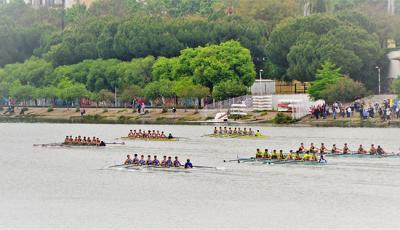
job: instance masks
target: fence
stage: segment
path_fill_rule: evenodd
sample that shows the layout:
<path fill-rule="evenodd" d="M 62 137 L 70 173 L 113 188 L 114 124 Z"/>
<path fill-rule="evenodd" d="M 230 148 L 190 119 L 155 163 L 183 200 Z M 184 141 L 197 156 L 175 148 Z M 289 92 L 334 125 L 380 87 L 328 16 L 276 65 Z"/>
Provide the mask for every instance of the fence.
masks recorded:
<path fill-rule="evenodd" d="M 304 94 L 307 92 L 309 85 L 309 83 L 295 82 L 288 82 L 276 81 L 275 84 L 275 93 L 278 94 Z"/>

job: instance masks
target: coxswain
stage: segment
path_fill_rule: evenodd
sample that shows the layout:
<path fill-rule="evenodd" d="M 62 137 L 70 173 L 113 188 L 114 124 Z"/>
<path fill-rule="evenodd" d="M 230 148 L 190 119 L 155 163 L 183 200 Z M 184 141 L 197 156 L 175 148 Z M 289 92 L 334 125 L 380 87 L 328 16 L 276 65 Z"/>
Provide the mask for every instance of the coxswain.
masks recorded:
<path fill-rule="evenodd" d="M 161 161 L 161 165 L 162 167 L 166 167 L 167 163 L 167 156 L 163 156 L 163 160 Z"/>
<path fill-rule="evenodd" d="M 376 150 L 377 152 L 377 154 L 382 155 L 386 154 L 386 153 L 380 145 L 378 145 Z"/>
<path fill-rule="evenodd" d="M 139 164 L 138 154 L 134 154 L 133 162 L 131 163 L 135 164 Z"/>
<path fill-rule="evenodd" d="M 347 144 L 348 143 L 345 143 L 343 149 L 343 154 L 351 154 L 351 152 Z"/>
<path fill-rule="evenodd" d="M 145 158 L 144 160 L 144 155 L 141 155 L 139 162 L 140 165 L 145 165 L 146 163 Z"/>
<path fill-rule="evenodd" d="M 263 154 L 263 158 L 268 159 L 270 158 L 269 150 L 267 149 L 266 148 Z"/>
<path fill-rule="evenodd" d="M 103 141 L 101 141 L 99 145 L 99 146 L 104 147 L 106 146 L 106 143 Z"/>
<path fill-rule="evenodd" d="M 214 134 L 218 134 L 218 132 L 217 127 L 214 127 L 214 131 L 213 132 Z"/>
<path fill-rule="evenodd" d="M 375 144 L 371 144 L 371 146 L 369 152 L 372 156 L 373 155 L 377 154 L 377 150 L 374 145 Z"/>
<path fill-rule="evenodd" d="M 160 161 L 158 160 L 156 155 L 155 155 L 152 163 L 153 163 L 154 166 L 159 166 L 160 165 Z"/>
<path fill-rule="evenodd" d="M 191 162 L 190 163 L 190 159 L 187 159 L 187 160 L 184 166 L 186 169 L 191 168 L 193 168 L 193 166 Z"/>
<path fill-rule="evenodd" d="M 129 133 L 128 132 L 128 137 L 134 137 L 134 134 L 131 129 Z"/>
<path fill-rule="evenodd" d="M 358 154 L 366 154 L 367 152 L 360 143 L 357 153 Z"/>
<path fill-rule="evenodd" d="M 127 158 L 124 163 L 125 164 L 133 164 L 133 161 L 130 154 L 129 155 L 128 153 Z"/>
<path fill-rule="evenodd" d="M 173 163 L 174 167 L 178 167 L 182 166 L 180 162 L 179 161 L 177 156 L 175 156 L 175 159 Z"/>
<path fill-rule="evenodd" d="M 256 137 L 258 137 L 262 136 L 261 132 L 258 130 L 257 130 L 255 134 Z"/>

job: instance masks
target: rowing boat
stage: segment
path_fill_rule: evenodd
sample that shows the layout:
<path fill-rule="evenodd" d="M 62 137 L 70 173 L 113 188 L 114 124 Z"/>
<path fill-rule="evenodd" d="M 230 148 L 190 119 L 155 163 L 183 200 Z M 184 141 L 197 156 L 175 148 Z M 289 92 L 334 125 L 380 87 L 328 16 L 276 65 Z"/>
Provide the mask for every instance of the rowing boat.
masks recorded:
<path fill-rule="evenodd" d="M 221 134 L 210 134 L 205 136 L 209 137 L 224 138 L 235 138 L 252 139 L 252 138 L 257 139 L 268 138 L 268 136 L 261 135 L 255 136 L 257 135 L 237 135 Z"/>
<path fill-rule="evenodd" d="M 276 159 L 260 158 L 251 157 L 249 158 L 239 158 L 236 160 L 231 160 L 233 161 L 237 161 L 238 163 L 255 162 L 259 162 L 265 164 L 293 164 L 312 165 L 322 165 L 327 163 L 328 162 L 320 161 L 322 162 L 317 161 L 313 161 L 295 160 L 280 159 Z"/>
<path fill-rule="evenodd" d="M 58 143 L 40 144 L 35 144 L 32 146 L 37 147 L 68 147 L 73 147 L 90 148 L 88 147 L 97 148 L 103 148 L 107 146 L 108 145 L 125 145 L 125 143 L 123 142 L 117 143 L 119 142 L 113 142 L 111 143 L 104 143 L 106 144 L 105 146 L 97 145 L 90 145 L 72 144 Z"/>
<path fill-rule="evenodd" d="M 141 141 L 167 141 L 165 142 L 172 141 L 177 141 L 180 139 L 178 138 L 143 138 L 127 137 L 121 137 L 120 139 L 126 140 Z"/>
<path fill-rule="evenodd" d="M 400 157 L 400 155 L 398 154 L 383 154 L 385 155 L 377 154 L 359 154 L 354 153 L 350 154 L 327 154 L 324 156 L 332 157 L 336 157 L 353 158 L 389 158 Z"/>

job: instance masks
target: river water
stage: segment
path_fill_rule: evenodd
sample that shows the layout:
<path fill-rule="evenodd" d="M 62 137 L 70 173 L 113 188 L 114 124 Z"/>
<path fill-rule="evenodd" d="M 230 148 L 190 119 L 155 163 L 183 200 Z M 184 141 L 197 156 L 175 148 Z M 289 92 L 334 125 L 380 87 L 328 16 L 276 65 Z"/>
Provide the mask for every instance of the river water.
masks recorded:
<path fill-rule="evenodd" d="M 347 141 L 354 150 L 359 143 L 367 147 L 372 143 L 381 145 L 388 151 L 399 151 L 400 129 L 340 128 L 308 128 L 264 127 L 259 129 L 270 139 L 221 139 L 202 136 L 212 131 L 212 126 L 93 125 L 71 124 L 8 124 L 0 124 L 0 229 L 200 229 L 377 229 L 399 229 L 400 191 L 400 158 L 386 159 L 344 159 L 328 158 L 328 164 L 324 166 L 284 165 L 268 165 L 245 163 L 223 163 L 223 160 L 252 156 L 256 148 L 274 148 L 288 150 L 296 147 L 302 142 L 326 143 L 330 147 L 334 142 L 340 146 Z M 181 137 L 188 137 L 178 142 L 156 142 L 128 141 L 125 146 L 111 146 L 101 149 L 80 148 L 32 147 L 36 143 L 47 143 L 60 142 L 65 135 L 99 136 L 103 139 L 113 142 L 116 137 L 126 136 L 128 129 L 162 129 Z M 218 168 L 181 172 L 171 172 L 147 170 L 110 170 L 105 167 L 123 162 L 127 153 L 179 155 L 182 159 L 190 158 L 196 165 L 213 166 Z"/>

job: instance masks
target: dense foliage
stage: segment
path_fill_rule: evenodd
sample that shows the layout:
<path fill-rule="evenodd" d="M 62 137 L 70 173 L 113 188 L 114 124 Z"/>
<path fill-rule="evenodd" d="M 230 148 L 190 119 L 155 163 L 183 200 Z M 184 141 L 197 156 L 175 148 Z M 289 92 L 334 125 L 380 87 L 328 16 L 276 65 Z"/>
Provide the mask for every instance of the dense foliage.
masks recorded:
<path fill-rule="evenodd" d="M 35 9 L 24 4 L 22 0 L 14 0 L 8 4 L 0 3 L 0 94 L 6 97 L 10 96 L 20 101 L 44 97 L 49 100 L 62 99 L 70 102 L 84 95 L 97 102 L 116 100 L 112 95 L 116 90 L 120 100 L 130 101 L 135 97 L 145 96 L 149 99 L 172 97 L 199 98 L 210 95 L 219 100 L 245 94 L 253 82 L 256 74 L 262 68 L 264 77 L 288 80 L 315 81 L 309 92 L 316 98 L 325 97 L 322 92 L 335 87 L 338 91 L 352 79 L 370 89 L 377 89 L 376 65 L 382 67 L 382 74 L 385 75 L 385 47 L 389 38 L 400 44 L 400 16 L 398 11 L 393 15 L 387 14 L 385 2 L 377 0 L 167 0 L 147 0 L 143 1 L 129 0 L 97 0 L 88 8 L 82 5 L 76 5 L 65 12 L 65 30 L 61 32 L 62 10 L 56 7 Z M 342 85 L 338 85 L 334 73 L 325 78 L 323 71 L 335 71 L 326 64 L 340 68 L 340 77 L 348 76 Z M 309 2 L 311 16 L 303 17 L 304 5 Z M 359 86 L 357 92 L 363 93 L 365 89 Z M 400 9 L 399 0 L 396 7 Z"/>

